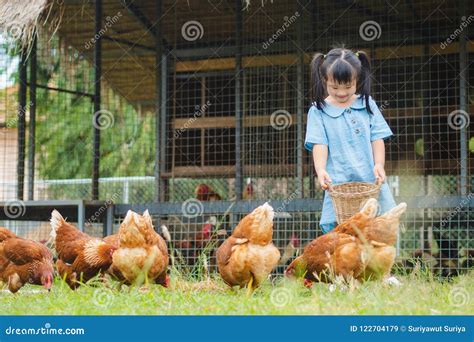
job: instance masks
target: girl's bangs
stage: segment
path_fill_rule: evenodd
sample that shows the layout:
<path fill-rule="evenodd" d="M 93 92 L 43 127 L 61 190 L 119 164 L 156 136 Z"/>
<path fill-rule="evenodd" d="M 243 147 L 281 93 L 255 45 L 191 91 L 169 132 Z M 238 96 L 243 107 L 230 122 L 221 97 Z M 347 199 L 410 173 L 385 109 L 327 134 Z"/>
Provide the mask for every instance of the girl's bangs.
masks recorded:
<path fill-rule="evenodd" d="M 350 83 L 354 80 L 355 76 L 354 74 L 356 73 L 354 69 L 350 64 L 339 59 L 331 66 L 332 67 L 328 71 L 328 77 L 331 76 L 332 80 L 337 83 L 342 84 L 346 84 Z"/>

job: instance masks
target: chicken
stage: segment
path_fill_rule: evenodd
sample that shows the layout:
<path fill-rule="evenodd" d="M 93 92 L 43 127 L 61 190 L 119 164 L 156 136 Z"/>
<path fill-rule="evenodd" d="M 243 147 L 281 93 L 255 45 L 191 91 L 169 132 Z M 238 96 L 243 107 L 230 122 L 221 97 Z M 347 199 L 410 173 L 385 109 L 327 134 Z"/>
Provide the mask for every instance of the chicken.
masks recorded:
<path fill-rule="evenodd" d="M 459 261 L 461 256 L 458 250 L 458 244 L 456 240 L 452 240 L 446 237 L 443 233 L 438 230 L 434 230 L 431 226 L 426 227 L 428 237 L 426 238 L 424 233 L 422 234 L 421 241 L 421 246 L 423 247 L 412 252 L 409 258 L 402 261 L 400 266 L 410 270 L 428 269 L 436 275 L 447 278 L 458 275 L 467 269 L 467 259 L 462 263 Z M 433 252 L 433 241 L 436 241 L 437 252 Z"/>
<path fill-rule="evenodd" d="M 401 215 L 405 212 L 407 207 L 406 203 L 401 203 L 382 215 L 373 219 L 365 229 L 365 234 L 362 239 L 364 243 L 368 243 L 371 248 L 367 266 L 363 275 L 363 279 L 386 279 L 390 276 L 390 272 L 394 263 L 396 255 L 396 250 L 395 246 L 399 233 L 400 219 Z"/>
<path fill-rule="evenodd" d="M 67 222 L 57 210 L 53 210 L 51 217 L 51 234 L 57 254 L 56 266 L 59 274 L 64 279 L 71 289 L 75 289 L 79 286 L 81 282 L 86 282 L 97 275 L 106 271 L 112 263 L 112 256 L 116 248 L 100 239 L 91 237 Z"/>
<path fill-rule="evenodd" d="M 469 271 L 467 270 L 474 267 L 474 249 L 464 249 L 462 253 L 462 254 L 464 257 L 465 258 L 461 265 L 461 271 L 465 272 Z"/>
<path fill-rule="evenodd" d="M 52 285 L 54 272 L 53 263 L 53 257 L 51 253 L 43 244 L 18 237 L 7 229 L 0 227 L 0 280 L 8 284 L 8 288 L 12 293 L 16 293 L 23 285 L 28 283 L 37 285 L 41 285 L 50 290 Z"/>
<path fill-rule="evenodd" d="M 289 276 L 304 276 L 307 283 L 314 280 L 325 281 L 330 281 L 332 276 L 339 275 L 347 279 L 351 277 L 360 280 L 387 278 L 395 260 L 396 252 L 394 245 L 397 238 L 399 226 L 399 219 L 406 209 L 406 204 L 402 203 L 379 217 L 375 217 L 377 210 L 377 200 L 369 199 L 358 213 L 336 227 L 333 231 L 314 240 L 304 248 L 303 255 L 295 259 L 284 273 Z"/>
<path fill-rule="evenodd" d="M 334 232 L 346 233 L 353 236 L 357 236 L 365 242 L 372 243 L 379 246 L 385 245 L 389 245 L 393 246 L 396 243 L 398 236 L 400 220 L 400 216 L 405 212 L 407 206 L 406 203 L 401 203 L 379 217 L 375 217 L 377 210 L 378 203 L 376 199 L 371 198 L 365 203 L 360 212 L 350 218 L 337 226 L 334 230 Z"/>
<path fill-rule="evenodd" d="M 212 190 L 210 186 L 206 184 L 202 183 L 196 187 L 195 192 L 196 198 L 200 201 L 218 201 L 222 199 L 220 195 Z"/>
<path fill-rule="evenodd" d="M 278 268 L 278 272 L 276 273 L 280 273 L 285 270 L 288 266 L 288 261 L 292 259 L 298 251 L 298 249 L 300 246 L 300 240 L 297 235 L 293 233 L 290 237 L 289 240 L 288 244 L 284 247 L 282 253 L 279 263 Z"/>
<path fill-rule="evenodd" d="M 244 189 L 242 193 L 242 199 L 245 200 L 251 200 L 255 199 L 256 196 L 255 195 L 254 186 L 252 181 L 250 177 L 249 179 L 248 177 L 246 186 Z"/>
<path fill-rule="evenodd" d="M 378 207 L 378 203 L 376 199 L 370 198 L 366 202 L 360 211 L 345 221 L 336 226 L 333 231 L 335 232 L 347 234 L 354 236 L 358 236 L 361 234 L 366 232 L 366 228 L 373 220 L 376 216 Z"/>
<path fill-rule="evenodd" d="M 417 249 L 411 253 L 409 258 L 402 259 L 397 265 L 399 268 L 403 268 L 407 270 L 416 270 L 425 269 L 432 270 L 436 268 L 438 264 L 438 261 L 436 255 L 433 255 L 430 250 L 425 251 L 421 249 Z"/>
<path fill-rule="evenodd" d="M 437 259 L 437 264 L 435 267 L 436 273 L 444 277 L 450 277 L 454 276 L 459 275 L 459 263 L 459 255 L 458 244 L 456 239 L 452 239 L 444 234 L 438 230 L 433 230 L 433 238 L 436 240 L 438 248 L 438 252 L 432 255 Z"/>
<path fill-rule="evenodd" d="M 124 280 L 128 284 L 136 284 L 154 282 L 162 285 L 168 287 L 170 278 L 166 275 L 169 262 L 168 250 L 164 240 L 154 229 L 151 217 L 147 209 L 142 216 L 130 210 L 129 210 L 119 229 L 118 236 L 119 246 L 113 255 L 113 263 L 109 272 Z M 112 243 L 116 237 L 105 240 Z"/>
<path fill-rule="evenodd" d="M 304 277 L 306 286 L 314 281 L 330 282 L 336 274 L 342 276 L 347 280 L 352 277 L 357 279 L 363 274 L 368 262 L 368 252 L 363 243 L 355 237 L 344 233 L 338 233 L 334 231 L 323 235 L 312 241 L 305 247 L 302 255 L 298 257 L 289 265 L 285 271 L 285 275 L 291 277 Z"/>
<path fill-rule="evenodd" d="M 438 262 L 432 251 L 433 231 L 431 226 L 428 226 L 426 233 L 423 227 L 420 227 L 420 248 L 417 249 L 410 253 L 408 258 L 402 258 L 398 264 L 399 268 L 404 268 L 408 270 L 412 270 L 427 269 L 433 270 L 436 266 Z M 426 237 L 425 235 L 429 235 Z"/>
<path fill-rule="evenodd" d="M 210 241 L 212 236 L 213 230 L 217 224 L 217 217 L 215 216 L 211 216 L 203 225 L 200 231 L 196 233 L 192 239 L 194 243 L 195 248 L 199 250 L 205 247 L 208 242 Z"/>
<path fill-rule="evenodd" d="M 216 254 L 219 272 L 225 282 L 230 286 L 240 286 L 241 288 L 247 285 L 249 295 L 266 279 L 278 262 L 280 257 L 280 251 L 272 244 L 273 228 L 273 222 L 274 212 L 272 207 L 267 202 L 254 210 L 240 221 L 230 237 L 224 241 L 218 249 Z"/>
<path fill-rule="evenodd" d="M 2 227 L 0 227 L 0 242 L 2 242 L 7 239 L 10 238 L 16 238 L 17 236 L 12 232 L 6 228 Z"/>
<path fill-rule="evenodd" d="M 112 246 L 116 249 L 118 249 L 120 245 L 119 235 L 117 234 L 112 234 L 114 235 L 110 235 L 103 238 L 103 241 L 108 244 Z"/>
<path fill-rule="evenodd" d="M 176 245 L 180 251 L 181 255 L 186 261 L 187 265 L 193 266 L 198 258 L 203 249 L 207 247 L 213 247 L 209 244 L 220 234 L 214 234 L 213 229 L 214 230 L 217 224 L 217 216 L 211 216 L 202 226 L 200 230 L 191 237 L 177 241 Z"/>

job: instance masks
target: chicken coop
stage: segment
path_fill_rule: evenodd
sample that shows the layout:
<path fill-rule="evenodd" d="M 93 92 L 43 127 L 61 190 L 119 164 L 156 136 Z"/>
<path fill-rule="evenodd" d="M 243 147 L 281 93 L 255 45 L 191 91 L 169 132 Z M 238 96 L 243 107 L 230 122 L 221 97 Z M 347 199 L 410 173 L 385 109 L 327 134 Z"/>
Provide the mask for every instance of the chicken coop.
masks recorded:
<path fill-rule="evenodd" d="M 192 0 L 34 0 L 26 1 L 3 1 L 0 10 L 0 202 L 0 224 L 23 236 L 42 241 L 49 239 L 49 218 L 54 207 L 88 233 L 102 237 L 115 231 L 128 210 L 150 210 L 157 230 L 168 229 L 176 265 L 192 273 L 214 263 L 213 251 L 245 214 L 267 201 L 275 209 L 274 242 L 285 257 L 276 273 L 282 273 L 285 263 L 300 252 L 306 243 L 322 233 L 319 227 L 323 194 L 316 177 L 311 153 L 304 149 L 307 114 L 311 106 L 309 63 L 314 53 L 340 46 L 368 52 L 372 67 L 372 95 L 395 135 L 386 142 L 386 178 L 397 203 L 404 201 L 408 204 L 397 245 L 400 265 L 410 270 L 419 261 L 441 275 L 454 275 L 472 268 L 474 243 L 474 127 L 472 123 L 474 108 L 474 3 L 466 0 L 452 1 L 425 0 L 390 2 L 382 1 Z"/>

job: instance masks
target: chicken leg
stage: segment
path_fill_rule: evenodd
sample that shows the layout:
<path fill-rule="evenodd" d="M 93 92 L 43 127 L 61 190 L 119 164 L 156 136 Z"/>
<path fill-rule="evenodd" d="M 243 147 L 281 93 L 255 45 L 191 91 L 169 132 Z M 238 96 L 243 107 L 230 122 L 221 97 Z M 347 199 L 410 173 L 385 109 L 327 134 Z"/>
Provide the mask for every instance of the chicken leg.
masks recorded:
<path fill-rule="evenodd" d="M 247 297 L 250 297 L 252 294 L 254 290 L 253 287 L 253 283 L 254 281 L 253 276 L 251 276 L 247 286 Z"/>

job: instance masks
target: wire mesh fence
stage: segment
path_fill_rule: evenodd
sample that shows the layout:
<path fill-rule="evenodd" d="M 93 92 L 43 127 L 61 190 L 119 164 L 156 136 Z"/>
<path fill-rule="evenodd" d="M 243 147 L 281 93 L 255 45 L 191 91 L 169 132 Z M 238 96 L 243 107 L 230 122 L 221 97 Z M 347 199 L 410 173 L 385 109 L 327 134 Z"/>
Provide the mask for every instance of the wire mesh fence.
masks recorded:
<path fill-rule="evenodd" d="M 160 195 L 163 203 L 182 203 L 192 198 L 205 202 L 286 200 L 295 198 L 322 199 L 323 194 L 314 173 L 312 156 L 302 146 L 307 114 L 311 105 L 309 63 L 314 52 L 327 53 L 334 44 L 345 43 L 347 47 L 367 51 L 372 63 L 372 95 L 395 135 L 386 144 L 387 181 L 397 201 L 448 196 L 457 196 L 468 201 L 461 207 L 426 206 L 408 211 L 399 243 L 399 257 L 407 258 L 423 252 L 440 259 L 442 249 L 457 250 L 457 265 L 462 266 L 473 246 L 471 193 L 474 185 L 473 164 L 472 86 L 474 79 L 471 18 L 472 3 L 419 0 L 392 4 L 376 1 L 335 1 L 213 2 L 163 1 L 162 33 L 163 55 L 157 63 L 155 26 L 157 22 L 155 2 L 143 0 L 132 2 L 103 1 L 102 61 L 99 190 L 99 199 L 127 204 L 152 203 Z M 24 199 L 43 200 L 92 199 L 94 112 L 94 6 L 67 1 L 62 8 L 62 24 L 52 38 L 45 32 L 40 32 L 37 43 L 36 131 L 34 137 L 31 125 L 31 99 L 28 91 L 25 108 L 18 108 L 20 55 L 5 33 L 0 40 L 0 185 L 0 200 L 15 200 L 21 186 Z M 224 211 L 200 217 L 190 223 L 178 210 L 174 216 L 156 215 L 156 219 L 170 227 L 175 248 L 181 250 L 186 265 L 193 266 L 199 259 L 202 243 L 194 240 L 212 216 L 216 217 L 228 234 L 245 212 L 223 217 Z M 275 242 L 283 253 L 291 241 L 298 253 L 305 243 L 321 233 L 318 226 L 320 211 L 302 205 L 300 212 L 282 213 L 275 221 Z M 32 168 L 26 167 L 24 184 L 18 176 L 19 152 L 23 149 L 17 125 L 22 112 L 26 118 L 26 149 L 25 164 L 30 165 L 30 156 L 35 156 Z M 39 222 L 10 221 L 1 223 L 23 234 L 38 230 Z M 163 185 L 158 192 L 154 177 L 158 166 Z M 160 107 L 160 126 L 156 121 L 155 111 L 158 103 Z M 156 146 L 162 149 L 161 161 L 156 162 Z M 157 81 L 156 63 L 163 74 Z M 32 196 L 27 196 L 32 179 Z M 36 146 L 28 145 L 35 136 Z M 33 71 L 28 63 L 27 76 Z"/>

